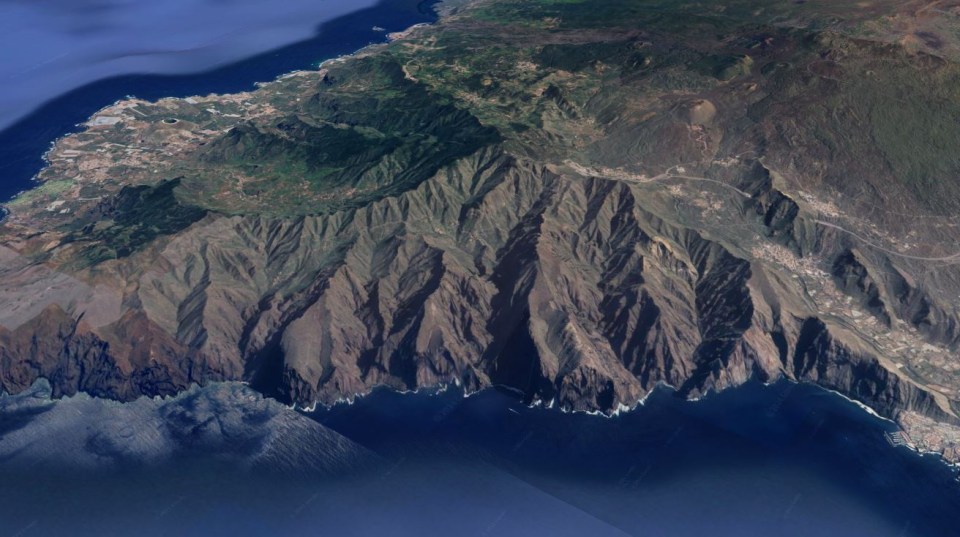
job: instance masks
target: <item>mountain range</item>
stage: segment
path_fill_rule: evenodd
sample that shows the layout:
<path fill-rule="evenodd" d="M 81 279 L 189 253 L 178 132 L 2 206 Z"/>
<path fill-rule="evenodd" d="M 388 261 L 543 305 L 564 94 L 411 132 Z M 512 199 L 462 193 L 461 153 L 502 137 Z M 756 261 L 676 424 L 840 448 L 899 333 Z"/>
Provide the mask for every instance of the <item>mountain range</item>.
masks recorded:
<path fill-rule="evenodd" d="M 736 0 L 719 4 L 686 1 L 476 0 L 444 3 L 440 22 L 394 35 L 392 41 L 237 94 L 146 101 L 125 99 L 99 112 L 82 131 L 57 141 L 35 187 L 11 201 L 0 234 L 0 388 L 14 394 L 45 378 L 54 396 L 83 393 L 122 400 L 179 393 L 196 384 L 239 379 L 269 397 L 306 407 L 354 397 L 382 385 L 404 390 L 457 382 L 471 391 L 499 385 L 565 409 L 609 412 L 636 404 L 660 383 L 691 399 L 754 379 L 808 381 L 843 394 L 898 422 L 916 447 L 960 460 L 960 362 L 960 282 L 957 210 L 960 206 L 960 3 Z"/>

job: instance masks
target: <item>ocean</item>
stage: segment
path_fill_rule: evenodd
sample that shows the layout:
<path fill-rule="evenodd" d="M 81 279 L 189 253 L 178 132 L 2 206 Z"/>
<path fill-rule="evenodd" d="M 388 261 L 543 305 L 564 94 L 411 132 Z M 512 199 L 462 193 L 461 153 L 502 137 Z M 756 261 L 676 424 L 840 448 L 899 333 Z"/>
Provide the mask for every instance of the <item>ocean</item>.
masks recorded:
<path fill-rule="evenodd" d="M 937 458 L 890 446 L 883 433 L 897 429 L 890 422 L 870 416 L 853 403 L 817 387 L 782 382 L 768 387 L 755 382 L 694 402 L 681 401 L 668 389 L 657 389 L 639 409 L 610 418 L 522 406 L 510 394 L 488 391 L 465 399 L 455 390 L 430 397 L 379 391 L 353 404 L 318 413 L 316 420 L 408 468 L 427 482 L 436 472 L 437 461 L 447 461 L 492 477 L 501 474 L 517 487 L 529 486 L 532 497 L 544 496 L 558 500 L 572 521 L 576 513 L 589 515 L 591 523 L 603 522 L 603 535 L 726 536 L 756 535 L 866 537 L 922 535 L 932 536 L 960 535 L 960 487 L 955 472 Z M 495 504 L 490 510 L 501 519 L 473 520 L 471 528 L 491 524 L 510 534 L 524 535 L 528 514 L 526 508 L 492 494 L 471 493 L 471 484 L 451 488 L 450 501 L 462 498 L 464 506 Z M 532 534 L 579 534 L 570 523 L 557 521 Z"/>
<path fill-rule="evenodd" d="M 244 91 L 290 71 L 313 68 L 322 61 L 353 52 L 369 44 L 386 41 L 386 34 L 436 19 L 432 0 L 299 0 L 292 2 L 263 2 L 247 0 L 178 0 L 174 2 L 135 2 L 120 0 L 48 0 L 34 3 L 0 2 L 0 36 L 0 79 L 6 79 L 0 95 L 0 197 L 0 203 L 31 187 L 31 179 L 43 166 L 42 156 L 56 139 L 73 131 L 97 110 L 127 96 L 152 99 Z M 63 29 L 66 20 L 76 24 L 86 20 L 88 24 Z M 77 11 L 91 13 L 78 17 Z"/>
<path fill-rule="evenodd" d="M 191 436 L 182 440 L 189 448 L 154 465 L 120 465 L 115 470 L 76 471 L 39 464 L 18 468 L 0 463 L 0 535 L 129 535 L 153 536 L 368 535 L 626 536 L 943 537 L 955 535 L 960 524 L 960 488 L 955 471 L 938 459 L 890 445 L 883 436 L 893 425 L 868 414 L 845 399 L 815 387 L 782 382 L 768 387 L 755 382 L 694 402 L 679 400 L 668 389 L 657 389 L 640 408 L 611 418 L 524 406 L 512 393 L 489 390 L 467 397 L 455 387 L 438 393 L 398 393 L 381 389 L 355 402 L 304 414 L 365 450 L 377 463 L 324 476 L 261 467 L 255 472 L 196 448 Z M 58 434 L 59 441 L 109 457 L 100 433 L 81 439 Z M 209 425 L 196 437 L 210 437 Z"/>

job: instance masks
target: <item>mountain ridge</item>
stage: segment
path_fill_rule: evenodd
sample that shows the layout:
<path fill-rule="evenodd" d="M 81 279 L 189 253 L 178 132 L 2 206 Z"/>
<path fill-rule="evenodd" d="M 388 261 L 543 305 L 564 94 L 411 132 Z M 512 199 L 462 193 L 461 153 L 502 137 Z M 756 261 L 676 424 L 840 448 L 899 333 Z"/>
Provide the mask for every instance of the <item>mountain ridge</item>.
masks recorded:
<path fill-rule="evenodd" d="M 307 406 L 367 392 L 375 386 L 412 389 L 457 381 L 470 390 L 502 384 L 568 409 L 609 411 L 640 400 L 661 382 L 692 398 L 754 379 L 810 381 L 864 403 L 903 425 L 918 445 L 957 459 L 960 315 L 947 296 L 960 296 L 960 273 L 944 245 L 957 236 L 951 211 L 960 199 L 948 180 L 960 171 L 947 143 L 960 110 L 930 108 L 949 101 L 960 73 L 950 40 L 888 43 L 873 34 L 901 35 L 900 20 L 939 28 L 912 4 L 880 3 L 840 18 L 832 4 L 793 5 L 742 1 L 706 14 L 698 4 L 640 0 L 598 10 L 579 2 L 487 0 L 448 8 L 441 21 L 312 72 L 298 72 L 244 94 L 117 103 L 96 116 L 114 118 L 57 142 L 38 188 L 15 199 L 3 224 L 0 302 L 11 312 L 0 320 L 0 387 L 13 393 L 47 377 L 56 396 L 80 391 L 120 399 L 175 393 L 194 383 L 244 379 L 271 398 Z M 910 223 L 899 212 L 924 216 Z"/>

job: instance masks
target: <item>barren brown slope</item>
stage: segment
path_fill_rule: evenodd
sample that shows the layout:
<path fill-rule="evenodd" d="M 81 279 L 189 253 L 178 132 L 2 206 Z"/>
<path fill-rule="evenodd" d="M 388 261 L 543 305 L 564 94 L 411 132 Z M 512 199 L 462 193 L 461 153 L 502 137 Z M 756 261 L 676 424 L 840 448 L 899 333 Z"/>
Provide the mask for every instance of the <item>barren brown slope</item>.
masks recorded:
<path fill-rule="evenodd" d="M 288 403 L 326 403 L 383 385 L 409 388 L 457 381 L 473 389 L 500 383 L 569 409 L 606 410 L 635 403 L 661 381 L 692 397 L 754 378 L 807 380 L 842 392 L 909 426 L 919 444 L 954 455 L 957 419 L 960 274 L 955 210 L 960 203 L 960 166 L 954 146 L 960 135 L 960 69 L 949 46 L 906 47 L 899 21 L 912 20 L 931 28 L 954 23 L 898 2 L 863 6 L 743 1 L 715 10 L 685 2 L 517 2 L 502 0 L 472 3 L 451 12 L 439 23 L 315 72 L 297 73 L 247 94 L 119 104 L 99 114 L 122 119 L 117 125 L 92 127 L 57 143 L 39 188 L 15 200 L 3 228 L 0 386 L 14 392 L 45 376 L 59 394 L 81 390 L 118 398 L 176 392 L 195 382 L 239 378 Z"/>

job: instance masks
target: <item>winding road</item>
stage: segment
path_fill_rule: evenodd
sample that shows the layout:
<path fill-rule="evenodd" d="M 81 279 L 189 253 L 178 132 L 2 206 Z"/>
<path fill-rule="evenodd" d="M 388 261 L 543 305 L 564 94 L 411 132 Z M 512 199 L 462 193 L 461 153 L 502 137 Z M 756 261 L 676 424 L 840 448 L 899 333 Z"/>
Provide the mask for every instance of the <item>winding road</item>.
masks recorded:
<path fill-rule="evenodd" d="M 751 194 L 722 181 L 710 178 L 671 173 L 676 167 L 672 167 L 665 172 L 650 178 L 624 172 L 616 176 L 607 175 L 568 160 L 566 165 L 575 170 L 578 174 L 612 180 L 643 184 L 658 182 L 669 179 L 676 179 L 714 183 L 727 188 L 746 198 L 752 198 Z M 833 223 L 818 219 L 812 219 L 816 224 L 846 233 L 870 247 L 890 255 L 913 260 L 931 262 L 960 262 L 960 252 L 945 256 L 933 257 L 911 255 L 889 249 L 877 244 L 853 231 Z"/>

